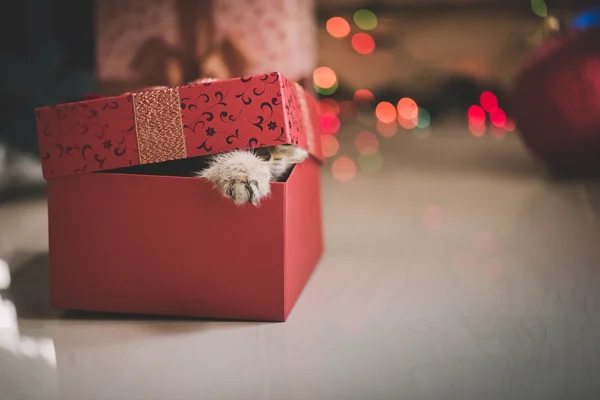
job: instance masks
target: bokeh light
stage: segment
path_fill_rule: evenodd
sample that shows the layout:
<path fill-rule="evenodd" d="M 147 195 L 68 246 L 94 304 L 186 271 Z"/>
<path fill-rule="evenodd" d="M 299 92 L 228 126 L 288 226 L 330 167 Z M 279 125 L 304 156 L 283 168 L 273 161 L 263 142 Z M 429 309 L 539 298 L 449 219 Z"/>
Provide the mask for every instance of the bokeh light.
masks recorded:
<path fill-rule="evenodd" d="M 418 110 L 417 123 L 417 127 L 421 129 L 425 129 L 429 127 L 430 125 L 430 116 L 429 112 L 425 109 L 423 108 L 419 108 Z"/>
<path fill-rule="evenodd" d="M 496 96 L 496 95 L 491 92 L 487 91 L 485 91 L 481 94 L 480 99 L 480 103 L 482 107 L 485 111 L 490 112 L 496 108 L 498 107 L 498 100 Z"/>
<path fill-rule="evenodd" d="M 490 112 L 490 119 L 493 125 L 497 127 L 502 127 L 505 125 L 506 121 L 506 116 L 505 112 L 501 109 L 500 108 L 496 108 Z"/>
<path fill-rule="evenodd" d="M 390 123 L 386 123 L 379 121 L 377 123 L 377 130 L 382 137 L 387 138 L 391 138 L 397 133 L 398 129 L 398 125 L 395 121 Z"/>
<path fill-rule="evenodd" d="M 327 113 L 320 116 L 320 121 L 321 129 L 324 134 L 334 134 L 340 129 L 341 123 L 338 116 L 332 113 Z"/>
<path fill-rule="evenodd" d="M 340 110 L 340 106 L 336 100 L 329 98 L 325 98 L 320 100 L 317 104 L 317 110 L 319 114 L 339 114 Z"/>
<path fill-rule="evenodd" d="M 353 97 L 355 102 L 365 102 L 365 103 L 374 101 L 374 96 L 372 92 L 366 89 L 360 89 L 355 92 Z"/>
<path fill-rule="evenodd" d="M 337 77 L 335 73 L 331 68 L 327 67 L 319 67 L 314 70 L 313 74 L 313 78 L 314 84 L 320 88 L 324 89 L 328 89 L 334 86 L 337 82 Z"/>
<path fill-rule="evenodd" d="M 354 13 L 354 21 L 357 26 L 361 29 L 366 30 L 371 30 L 377 27 L 378 23 L 377 17 L 372 11 L 365 9 L 360 9 Z"/>
<path fill-rule="evenodd" d="M 540 17 L 546 17 L 548 14 L 548 8 L 546 3 L 545 0 L 531 0 L 531 8 L 534 13 Z"/>
<path fill-rule="evenodd" d="M 384 123 L 390 123 L 396 121 L 396 107 L 392 104 L 388 102 L 380 102 L 376 108 L 376 116 L 378 120 Z"/>
<path fill-rule="evenodd" d="M 332 157 L 338 152 L 339 148 L 339 143 L 337 139 L 334 135 L 321 135 L 322 148 L 323 152 L 323 156 L 327 158 Z"/>
<path fill-rule="evenodd" d="M 332 95 L 338 89 L 338 85 L 337 80 L 334 85 L 332 87 L 328 88 L 322 88 L 315 84 L 314 85 L 315 90 L 321 95 L 326 96 Z"/>
<path fill-rule="evenodd" d="M 418 115 L 411 119 L 407 119 L 402 117 L 403 116 L 398 115 L 398 121 L 399 125 L 405 129 L 410 130 L 416 128 L 418 123 Z"/>
<path fill-rule="evenodd" d="M 355 177 L 357 169 L 355 164 L 353 160 L 347 157 L 339 157 L 333 162 L 332 167 L 332 173 L 335 179 L 341 182 L 346 182 L 351 181 Z"/>
<path fill-rule="evenodd" d="M 486 126 L 484 125 L 478 124 L 474 124 L 470 122 L 469 125 L 469 129 L 473 136 L 477 137 L 481 137 L 485 135 L 486 130 Z"/>
<path fill-rule="evenodd" d="M 383 157 L 380 152 L 377 151 L 372 154 L 368 155 L 360 155 L 358 161 L 360 166 L 363 171 L 370 173 L 374 173 L 378 171 L 382 168 L 383 164 Z"/>
<path fill-rule="evenodd" d="M 516 124 L 514 120 L 510 119 L 507 119 L 506 124 L 505 122 L 504 129 L 508 132 L 514 132 L 516 128 Z"/>
<path fill-rule="evenodd" d="M 332 37 L 337 38 L 341 38 L 345 37 L 349 34 L 351 29 L 349 24 L 344 18 L 340 17 L 331 17 L 326 23 L 326 30 Z"/>
<path fill-rule="evenodd" d="M 413 99 L 407 98 L 402 98 L 398 103 L 397 107 L 398 111 L 398 115 L 407 120 L 411 120 L 418 116 L 418 108 L 416 103 Z"/>
<path fill-rule="evenodd" d="M 422 214 L 422 224 L 425 229 L 431 231 L 438 231 L 442 228 L 443 222 L 444 217 L 442 208 L 436 205 L 431 205 L 426 207 Z"/>
<path fill-rule="evenodd" d="M 355 146 L 359 153 L 365 155 L 369 155 L 373 154 L 378 151 L 379 147 L 379 143 L 378 139 L 376 135 L 370 132 L 366 131 L 361 131 L 356 137 L 355 142 Z"/>
<path fill-rule="evenodd" d="M 486 118 L 486 114 L 484 110 L 480 107 L 476 105 L 474 105 L 469 108 L 468 113 L 469 124 L 472 125 L 481 125 L 481 126 L 485 125 Z"/>
<path fill-rule="evenodd" d="M 375 42 L 373 38 L 369 34 L 365 33 L 358 33 L 353 35 L 351 43 L 353 48 L 357 53 L 365 55 L 372 53 L 375 49 Z"/>

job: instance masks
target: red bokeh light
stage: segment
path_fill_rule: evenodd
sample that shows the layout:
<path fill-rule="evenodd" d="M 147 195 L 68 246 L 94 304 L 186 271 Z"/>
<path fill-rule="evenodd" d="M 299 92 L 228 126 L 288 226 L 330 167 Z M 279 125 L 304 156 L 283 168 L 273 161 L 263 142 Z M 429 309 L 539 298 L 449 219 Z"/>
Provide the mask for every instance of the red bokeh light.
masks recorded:
<path fill-rule="evenodd" d="M 516 129 L 516 125 L 515 121 L 511 119 L 507 119 L 506 124 L 505 122 L 504 129 L 508 132 L 512 132 Z"/>
<path fill-rule="evenodd" d="M 332 167 L 332 173 L 335 179 L 341 182 L 347 182 L 351 180 L 355 177 L 357 169 L 356 165 L 353 160 L 347 157 L 339 157 L 333 162 Z"/>
<path fill-rule="evenodd" d="M 380 135 L 385 138 L 390 138 L 394 136 L 397 132 L 398 130 L 398 126 L 395 121 L 390 123 L 386 123 L 379 121 L 377 123 L 377 129 Z"/>
<path fill-rule="evenodd" d="M 480 96 L 480 103 L 482 107 L 485 111 L 491 112 L 493 110 L 498 107 L 498 100 L 496 96 L 496 95 L 491 92 L 487 91 L 484 91 Z"/>
<path fill-rule="evenodd" d="M 481 124 L 475 124 L 469 123 L 469 129 L 472 134 L 476 137 L 483 137 L 486 131 L 486 126 Z"/>
<path fill-rule="evenodd" d="M 340 17 L 331 17 L 326 23 L 326 29 L 328 33 L 332 36 L 336 38 L 341 38 L 345 37 L 349 34 L 351 29 L 349 24 L 344 18 Z"/>
<path fill-rule="evenodd" d="M 505 113 L 502 109 L 498 108 L 494 108 L 490 113 L 490 119 L 493 125 L 497 127 L 502 127 L 505 125 L 506 121 L 506 115 Z"/>
<path fill-rule="evenodd" d="M 322 144 L 323 156 L 328 158 L 333 156 L 338 153 L 339 147 L 339 143 L 337 139 L 334 135 L 322 135 L 321 138 Z"/>
<path fill-rule="evenodd" d="M 366 89 L 358 89 L 354 94 L 354 101 L 359 102 L 373 102 L 374 100 L 374 96 L 372 92 Z"/>
<path fill-rule="evenodd" d="M 340 110 L 340 105 L 333 99 L 329 98 L 325 98 L 325 99 L 320 100 L 317 105 L 317 110 L 320 115 L 325 114 L 339 114 Z"/>
<path fill-rule="evenodd" d="M 409 98 L 402 98 L 398 103 L 397 107 L 399 116 L 406 120 L 412 120 L 418 117 L 418 108 L 417 104 L 413 99 Z"/>
<path fill-rule="evenodd" d="M 396 121 L 396 107 L 392 104 L 388 102 L 380 102 L 376 108 L 376 116 L 378 120 L 384 123 L 390 123 Z"/>
<path fill-rule="evenodd" d="M 486 120 L 486 115 L 485 111 L 481 107 L 474 105 L 469 108 L 468 112 L 469 124 L 472 125 L 484 125 Z"/>
<path fill-rule="evenodd" d="M 335 134 L 339 130 L 341 123 L 339 119 L 335 114 L 331 113 L 327 113 L 320 116 L 320 123 L 323 134 Z"/>
<path fill-rule="evenodd" d="M 353 35 L 352 40 L 352 46 L 355 51 L 360 54 L 366 55 L 372 53 L 375 49 L 375 42 L 372 36 L 366 33 L 362 32 Z"/>
<path fill-rule="evenodd" d="M 369 155 L 373 154 L 378 151 L 379 146 L 379 142 L 376 135 L 372 133 L 367 131 L 363 131 L 358 134 L 355 140 L 355 146 L 359 152 L 364 155 Z"/>

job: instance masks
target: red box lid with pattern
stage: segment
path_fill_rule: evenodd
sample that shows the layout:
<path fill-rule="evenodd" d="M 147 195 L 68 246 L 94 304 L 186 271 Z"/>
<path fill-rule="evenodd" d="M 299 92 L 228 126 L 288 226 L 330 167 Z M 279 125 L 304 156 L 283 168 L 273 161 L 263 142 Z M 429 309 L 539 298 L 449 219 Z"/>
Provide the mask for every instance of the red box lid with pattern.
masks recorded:
<path fill-rule="evenodd" d="M 268 74 L 195 84 L 173 88 L 152 89 L 118 96 L 38 108 L 36 114 L 40 150 L 44 177 L 48 179 L 70 175 L 207 155 L 235 150 L 286 144 L 294 144 L 307 150 L 317 160 L 322 161 L 322 155 L 315 99 L 304 91 L 298 84 L 277 73 Z"/>

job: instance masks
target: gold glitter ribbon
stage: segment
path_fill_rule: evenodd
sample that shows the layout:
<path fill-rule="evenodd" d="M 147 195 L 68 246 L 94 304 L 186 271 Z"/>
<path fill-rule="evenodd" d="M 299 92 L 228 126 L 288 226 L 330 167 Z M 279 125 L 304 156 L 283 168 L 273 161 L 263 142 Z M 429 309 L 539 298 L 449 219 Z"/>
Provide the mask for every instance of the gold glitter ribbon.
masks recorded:
<path fill-rule="evenodd" d="M 140 164 L 147 164 L 178 159 L 187 158 L 187 153 L 183 128 L 179 93 L 177 88 L 161 88 L 157 89 L 133 93 L 133 102 L 135 125 L 139 154 Z"/>
<path fill-rule="evenodd" d="M 315 135 L 311 119 L 309 106 L 306 100 L 306 96 L 304 90 L 300 84 L 296 82 L 294 82 L 296 88 L 297 94 L 299 100 L 302 116 L 303 122 L 307 139 L 307 145 L 309 152 L 314 152 L 315 148 Z"/>

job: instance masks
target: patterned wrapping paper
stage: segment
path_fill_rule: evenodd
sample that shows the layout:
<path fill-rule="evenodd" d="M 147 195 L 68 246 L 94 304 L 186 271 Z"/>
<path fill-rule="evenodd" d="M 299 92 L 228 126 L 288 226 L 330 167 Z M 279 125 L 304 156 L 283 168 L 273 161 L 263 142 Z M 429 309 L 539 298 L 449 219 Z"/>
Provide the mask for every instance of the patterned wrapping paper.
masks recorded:
<path fill-rule="evenodd" d="M 314 4 L 313 0 L 216 0 L 214 6 L 214 23 L 217 42 L 229 36 L 239 38 L 244 47 L 248 48 L 253 56 L 252 64 L 246 74 L 255 74 L 273 70 L 280 71 L 290 78 L 296 80 L 311 76 L 316 64 L 316 22 L 313 14 Z"/>
<path fill-rule="evenodd" d="M 212 0 L 192 3 L 188 0 L 103 0 L 97 2 L 97 57 L 98 77 L 106 93 L 113 94 L 139 87 L 157 85 L 170 85 L 175 86 L 207 74 L 205 69 L 234 70 L 229 75 L 215 76 L 219 78 L 267 73 L 271 71 L 279 71 L 295 81 L 302 81 L 311 75 L 316 63 L 316 26 L 313 0 Z M 223 46 L 232 41 L 247 60 L 239 71 L 235 69 L 241 64 L 239 58 L 223 56 Z"/>
<path fill-rule="evenodd" d="M 111 97 L 45 107 L 35 109 L 43 172 L 46 179 L 191 157 L 202 156 L 239 149 L 246 149 L 284 144 L 293 144 L 306 149 L 318 160 L 322 160 L 319 125 L 315 100 L 298 85 L 279 73 L 270 73 L 226 80 L 187 85 L 176 88 L 162 88 Z"/>

